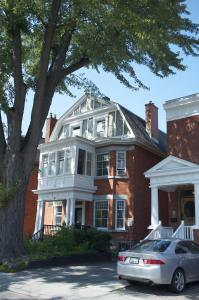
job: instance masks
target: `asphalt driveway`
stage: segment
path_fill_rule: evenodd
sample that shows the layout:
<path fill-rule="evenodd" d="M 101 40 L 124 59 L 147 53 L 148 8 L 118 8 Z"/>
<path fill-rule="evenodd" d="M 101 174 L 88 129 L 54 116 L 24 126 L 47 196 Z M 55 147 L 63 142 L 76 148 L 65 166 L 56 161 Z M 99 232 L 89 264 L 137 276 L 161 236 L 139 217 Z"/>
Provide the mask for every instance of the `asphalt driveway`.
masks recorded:
<path fill-rule="evenodd" d="M 178 298 L 178 300 L 191 299 L 199 299 L 199 283 L 188 285 L 183 295 L 175 295 L 168 291 L 167 287 L 161 286 L 149 286 L 141 284 L 133 285 L 131 286 L 124 281 L 118 281 L 115 269 L 115 263 L 100 263 L 94 264 L 76 266 L 57 267 L 49 268 L 28 270 L 14 274 L 10 274 L 0 273 L 0 300 L 7 300 L 41 299 L 62 300 L 78 300 L 82 299 L 109 300 L 129 300 L 140 299 L 151 300 L 155 299 L 159 300 L 160 295 L 163 300 Z"/>

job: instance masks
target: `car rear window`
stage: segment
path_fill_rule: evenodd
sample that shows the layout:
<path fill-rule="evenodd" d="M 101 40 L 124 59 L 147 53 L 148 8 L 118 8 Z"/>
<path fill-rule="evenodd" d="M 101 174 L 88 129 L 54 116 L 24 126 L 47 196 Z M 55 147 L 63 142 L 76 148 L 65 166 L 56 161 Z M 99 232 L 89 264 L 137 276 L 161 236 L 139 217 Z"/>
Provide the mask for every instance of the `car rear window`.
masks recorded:
<path fill-rule="evenodd" d="M 133 250 L 137 250 L 158 252 L 163 252 L 167 249 L 171 242 L 172 241 L 156 240 L 146 240 L 136 245 L 133 249 Z"/>

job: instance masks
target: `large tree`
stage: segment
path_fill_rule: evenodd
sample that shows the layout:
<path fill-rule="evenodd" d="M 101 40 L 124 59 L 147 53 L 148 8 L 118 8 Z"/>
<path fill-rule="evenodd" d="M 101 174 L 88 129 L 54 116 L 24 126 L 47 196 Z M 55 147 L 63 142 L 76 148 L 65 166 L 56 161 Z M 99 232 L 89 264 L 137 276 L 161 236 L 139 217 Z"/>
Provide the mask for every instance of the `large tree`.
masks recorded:
<path fill-rule="evenodd" d="M 86 88 L 91 84 L 76 71 L 84 67 L 99 68 L 107 72 L 111 72 L 124 84 L 133 90 L 145 86 L 134 71 L 134 64 L 141 64 L 146 66 L 158 76 L 164 77 L 174 73 L 176 69 L 185 70 L 181 57 L 183 52 L 187 55 L 198 55 L 199 51 L 197 36 L 198 32 L 198 26 L 190 21 L 188 12 L 184 1 L 179 0 L 20 0 L 0 0 L 0 143 L 0 262 L 4 259 L 10 259 L 23 254 L 23 237 L 24 197 L 28 180 L 34 164 L 38 143 L 41 137 L 44 124 L 55 92 L 65 92 L 70 94 L 70 86 L 82 86 Z M 29 89 L 34 95 L 30 122 L 27 132 L 22 137 L 22 123 L 24 115 L 24 108 Z M 6 118 L 6 125 L 2 120 L 3 113 Z"/>

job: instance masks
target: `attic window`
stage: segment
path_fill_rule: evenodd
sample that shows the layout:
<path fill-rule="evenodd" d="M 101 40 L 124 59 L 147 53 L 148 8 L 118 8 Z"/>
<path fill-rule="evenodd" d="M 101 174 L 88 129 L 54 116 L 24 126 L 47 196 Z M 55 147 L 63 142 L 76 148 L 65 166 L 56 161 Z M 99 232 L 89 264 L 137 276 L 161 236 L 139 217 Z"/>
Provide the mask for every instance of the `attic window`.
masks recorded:
<path fill-rule="evenodd" d="M 58 139 L 62 139 L 68 137 L 69 135 L 69 125 L 67 124 L 63 126 L 62 127 L 59 133 L 58 138 Z"/>
<path fill-rule="evenodd" d="M 104 137 L 105 133 L 105 119 L 104 119 L 97 121 L 96 128 L 96 133 L 97 137 Z"/>

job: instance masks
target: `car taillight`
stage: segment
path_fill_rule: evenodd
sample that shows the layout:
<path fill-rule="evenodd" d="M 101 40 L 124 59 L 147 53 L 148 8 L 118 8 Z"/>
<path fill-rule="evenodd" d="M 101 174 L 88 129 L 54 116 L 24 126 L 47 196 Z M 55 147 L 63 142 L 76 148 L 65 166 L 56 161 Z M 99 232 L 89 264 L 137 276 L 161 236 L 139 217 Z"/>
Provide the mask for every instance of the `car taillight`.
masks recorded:
<path fill-rule="evenodd" d="M 118 256 L 117 260 L 123 262 L 128 258 L 125 256 Z"/>
<path fill-rule="evenodd" d="M 143 263 L 149 265 L 162 265 L 166 263 L 161 260 L 151 259 L 143 259 Z"/>

